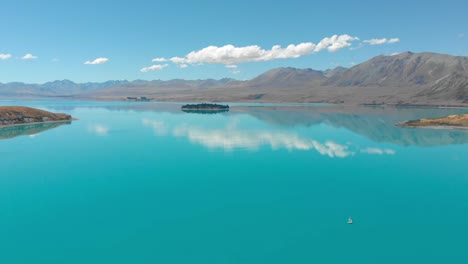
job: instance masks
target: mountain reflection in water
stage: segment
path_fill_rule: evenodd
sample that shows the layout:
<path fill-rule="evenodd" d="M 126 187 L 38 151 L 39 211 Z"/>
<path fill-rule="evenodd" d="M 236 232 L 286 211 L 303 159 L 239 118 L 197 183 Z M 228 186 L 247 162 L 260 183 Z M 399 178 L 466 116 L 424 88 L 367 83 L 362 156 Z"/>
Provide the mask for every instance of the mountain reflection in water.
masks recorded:
<path fill-rule="evenodd" d="M 387 142 L 405 146 L 435 146 L 440 145 L 463 144 L 468 143 L 468 131 L 462 130 L 429 129 L 405 128 L 394 125 L 400 121 L 446 116 L 452 114 L 467 113 L 468 110 L 458 109 L 400 108 L 391 107 L 383 108 L 360 107 L 344 108 L 326 107 L 308 110 L 302 109 L 282 109 L 278 108 L 274 109 L 266 109 L 258 108 L 244 109 L 245 113 L 265 122 L 283 127 L 309 126 L 313 126 L 321 124 L 327 124 L 337 128 L 344 128 L 358 134 L 366 137 L 376 142 Z"/>
<path fill-rule="evenodd" d="M 44 123 L 36 124 L 22 125 L 6 127 L 0 128 L 0 140 L 14 138 L 20 136 L 29 136 L 38 134 L 43 132 L 63 125 L 68 125 L 72 123 L 70 122 L 56 122 L 52 123 Z"/>
<path fill-rule="evenodd" d="M 279 128 L 308 127 L 324 124 L 338 128 L 343 128 L 365 137 L 375 142 L 386 142 L 404 146 L 435 146 L 468 143 L 468 131 L 456 130 L 443 130 L 407 128 L 395 126 L 396 123 L 408 120 L 439 117 L 455 114 L 468 113 L 468 109 L 451 109 L 415 107 L 380 107 L 330 105 L 316 104 L 296 105 L 278 104 L 258 104 L 230 103 L 230 111 L 220 114 L 226 116 L 249 115 L 256 119 Z M 42 106 L 53 111 L 63 111 L 70 112 L 83 108 L 95 109 L 99 108 L 114 112 L 126 112 L 130 111 L 143 112 L 170 113 L 176 116 L 188 114 L 181 111 L 180 106 L 184 103 L 162 103 L 158 102 L 142 103 L 108 102 L 58 102 L 53 104 L 46 104 Z M 193 115 L 195 119 L 199 115 Z M 201 122 L 198 126 L 204 126 Z"/>

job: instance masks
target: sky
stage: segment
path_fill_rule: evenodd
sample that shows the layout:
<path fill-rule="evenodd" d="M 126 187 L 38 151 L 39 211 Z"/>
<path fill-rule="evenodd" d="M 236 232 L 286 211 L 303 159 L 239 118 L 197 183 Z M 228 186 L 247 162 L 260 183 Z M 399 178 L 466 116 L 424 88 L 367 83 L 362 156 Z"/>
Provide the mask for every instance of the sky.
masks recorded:
<path fill-rule="evenodd" d="M 114 1 L 98 0 L 62 1 L 52 0 L 2 0 L 0 7 L 0 83 L 13 82 L 42 83 L 50 81 L 66 79 L 78 82 L 100 82 L 109 80 L 202 79 L 234 78 L 243 80 L 252 78 L 272 68 L 281 67 L 312 68 L 320 71 L 339 66 L 350 67 L 379 55 L 391 55 L 406 51 L 419 52 L 435 52 L 468 57 L 468 0 L 424 1 L 346 1 L 342 0 L 328 1 L 295 0 L 283 1 L 257 1 L 253 0 L 219 1 L 208 0 L 190 1 L 124 0 Z"/>

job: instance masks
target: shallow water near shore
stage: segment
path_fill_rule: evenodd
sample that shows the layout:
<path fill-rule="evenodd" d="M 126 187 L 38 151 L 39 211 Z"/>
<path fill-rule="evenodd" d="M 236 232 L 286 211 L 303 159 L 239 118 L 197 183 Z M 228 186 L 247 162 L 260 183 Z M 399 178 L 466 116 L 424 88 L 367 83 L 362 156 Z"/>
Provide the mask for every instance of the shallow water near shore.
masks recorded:
<path fill-rule="evenodd" d="M 404 120 L 435 117 L 468 112 L 464 109 L 353 107 L 322 105 L 230 104 L 230 111 L 216 114 L 183 113 L 179 104 L 164 103 L 8 101 L 0 105 L 23 105 L 71 115 L 80 120 L 59 126 L 0 129 L 0 243 L 2 263 L 244 263 L 467 263 L 468 211 L 468 131 L 403 128 L 393 125 Z M 346 223 L 349 216 L 355 221 L 352 225 Z"/>

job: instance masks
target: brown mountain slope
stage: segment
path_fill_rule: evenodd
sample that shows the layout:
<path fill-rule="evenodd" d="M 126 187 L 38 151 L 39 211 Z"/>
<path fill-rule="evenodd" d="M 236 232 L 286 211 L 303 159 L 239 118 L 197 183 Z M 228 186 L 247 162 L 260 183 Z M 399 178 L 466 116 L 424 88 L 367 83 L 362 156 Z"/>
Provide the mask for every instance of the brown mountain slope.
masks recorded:
<path fill-rule="evenodd" d="M 27 85 L 20 83 L 0 84 L 0 97 L 45 97 L 49 96 L 69 98 L 122 100 L 129 96 L 134 97 L 145 96 L 160 101 L 215 101 L 280 102 L 320 102 L 352 104 L 382 104 L 468 106 L 468 57 L 452 56 L 446 54 L 406 52 L 401 54 L 390 56 L 378 56 L 349 69 L 341 68 L 324 71 L 318 71 L 310 69 L 279 68 L 268 71 L 251 80 L 243 81 L 230 79 L 214 80 L 167 80 L 120 82 L 108 82 L 101 84 L 90 84 L 84 88 L 65 81 L 48 84 L 47 89 L 39 85 Z M 64 90 L 81 90 L 78 94 L 63 93 Z M 61 85 L 72 88 L 61 89 Z"/>
<path fill-rule="evenodd" d="M 468 57 L 459 57 L 442 54 L 430 53 L 418 53 L 406 52 L 401 54 L 392 56 L 379 56 L 353 67 L 339 75 L 335 75 L 323 83 L 327 86 L 342 87 L 348 86 L 369 87 L 381 86 L 379 87 L 416 87 L 437 85 L 441 81 L 453 75 L 468 77 Z"/>

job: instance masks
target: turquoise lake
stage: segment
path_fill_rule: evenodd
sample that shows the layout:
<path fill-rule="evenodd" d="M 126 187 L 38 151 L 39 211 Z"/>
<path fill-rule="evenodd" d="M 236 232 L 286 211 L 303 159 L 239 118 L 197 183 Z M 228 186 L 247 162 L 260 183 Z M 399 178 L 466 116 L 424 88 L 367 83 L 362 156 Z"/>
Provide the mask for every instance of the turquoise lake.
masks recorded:
<path fill-rule="evenodd" d="M 0 263 L 124 263 L 199 264 L 354 263 L 468 263 L 468 131 L 399 128 L 393 124 L 404 120 L 468 112 L 462 109 L 355 107 L 320 105 L 231 104 L 229 113 L 197 114 L 180 112 L 180 104 L 167 103 L 0 101 L 0 105 L 25 105 L 70 114 L 78 120 L 68 124 L 48 124 L 0 129 Z M 352 225 L 346 224 L 349 216 L 355 221 Z"/>

